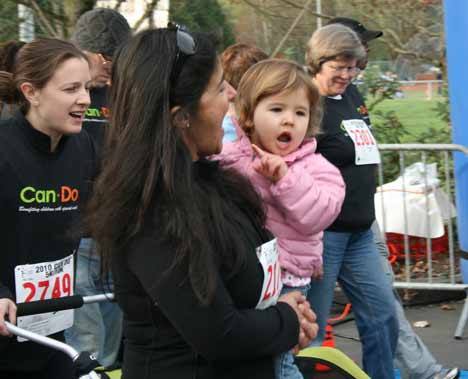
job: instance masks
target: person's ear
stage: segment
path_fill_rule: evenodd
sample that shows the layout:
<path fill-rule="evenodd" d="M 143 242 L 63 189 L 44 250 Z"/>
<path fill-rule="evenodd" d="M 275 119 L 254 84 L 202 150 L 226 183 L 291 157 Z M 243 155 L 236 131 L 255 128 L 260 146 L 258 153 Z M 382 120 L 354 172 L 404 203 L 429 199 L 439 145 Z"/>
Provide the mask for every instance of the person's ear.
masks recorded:
<path fill-rule="evenodd" d="M 36 106 L 39 105 L 39 95 L 40 91 L 33 86 L 30 82 L 25 82 L 20 85 L 20 90 L 25 98 L 32 106 Z"/>
<path fill-rule="evenodd" d="M 174 127 L 182 128 L 183 129 L 190 128 L 190 119 L 188 113 L 179 106 L 176 106 L 171 109 L 172 123 Z"/>

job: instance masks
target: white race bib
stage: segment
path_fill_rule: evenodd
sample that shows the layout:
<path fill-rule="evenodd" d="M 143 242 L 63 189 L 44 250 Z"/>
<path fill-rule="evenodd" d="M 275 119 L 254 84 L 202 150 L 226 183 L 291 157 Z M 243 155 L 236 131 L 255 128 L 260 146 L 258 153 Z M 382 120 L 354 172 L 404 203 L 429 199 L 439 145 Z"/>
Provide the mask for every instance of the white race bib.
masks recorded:
<path fill-rule="evenodd" d="M 344 127 L 354 144 L 355 148 L 355 165 L 380 164 L 380 155 L 377 146 L 377 144 L 367 124 L 362 119 L 353 119 L 351 120 L 343 120 L 342 123 Z"/>
<path fill-rule="evenodd" d="M 65 258 L 55 261 L 32 264 L 19 265 L 15 267 L 15 282 L 17 303 L 21 303 L 26 302 L 56 298 L 73 295 L 74 271 L 74 259 L 73 254 Z M 61 311 L 46 313 L 35 315 L 18 317 L 17 322 L 17 326 L 45 336 L 59 332 L 73 326 L 73 309 Z M 18 337 L 18 342 L 26 341 Z"/>
<path fill-rule="evenodd" d="M 272 240 L 263 244 L 256 249 L 257 256 L 264 272 L 264 280 L 262 288 L 262 292 L 258 303 L 255 309 L 263 309 L 276 304 L 282 288 L 281 273 L 279 262 L 279 254 L 277 246 L 277 239 Z"/>

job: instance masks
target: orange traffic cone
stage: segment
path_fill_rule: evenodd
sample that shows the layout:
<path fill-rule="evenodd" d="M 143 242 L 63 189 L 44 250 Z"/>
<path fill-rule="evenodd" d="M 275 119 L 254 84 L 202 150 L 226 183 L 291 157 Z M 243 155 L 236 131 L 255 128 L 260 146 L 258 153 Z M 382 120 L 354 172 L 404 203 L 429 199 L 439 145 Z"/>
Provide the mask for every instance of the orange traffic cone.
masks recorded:
<path fill-rule="evenodd" d="M 325 330 L 325 336 L 324 340 L 322 344 L 323 347 L 330 347 L 335 348 L 335 340 L 333 332 L 333 327 L 329 324 L 327 324 Z M 330 370 L 330 367 L 320 363 L 316 363 L 315 370 L 321 372 Z"/>
<path fill-rule="evenodd" d="M 335 340 L 333 331 L 333 327 L 329 324 L 327 324 L 325 330 L 325 337 L 322 346 L 333 347 L 334 349 L 335 345 Z"/>

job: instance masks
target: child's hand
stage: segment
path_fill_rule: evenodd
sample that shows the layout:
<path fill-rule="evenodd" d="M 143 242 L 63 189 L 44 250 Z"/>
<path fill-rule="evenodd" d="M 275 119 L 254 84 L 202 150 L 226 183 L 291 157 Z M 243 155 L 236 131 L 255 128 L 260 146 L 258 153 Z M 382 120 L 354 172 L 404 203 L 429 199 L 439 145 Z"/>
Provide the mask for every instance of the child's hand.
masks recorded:
<path fill-rule="evenodd" d="M 312 280 L 319 280 L 323 279 L 323 268 L 321 265 L 321 267 L 314 271 L 314 273 L 312 275 Z"/>
<path fill-rule="evenodd" d="M 264 151 L 254 144 L 251 145 L 254 151 L 259 158 L 259 160 L 255 160 L 253 164 L 253 168 L 259 173 L 273 182 L 276 182 L 283 178 L 286 174 L 288 169 L 287 165 L 281 156 L 276 155 L 268 153 Z"/>

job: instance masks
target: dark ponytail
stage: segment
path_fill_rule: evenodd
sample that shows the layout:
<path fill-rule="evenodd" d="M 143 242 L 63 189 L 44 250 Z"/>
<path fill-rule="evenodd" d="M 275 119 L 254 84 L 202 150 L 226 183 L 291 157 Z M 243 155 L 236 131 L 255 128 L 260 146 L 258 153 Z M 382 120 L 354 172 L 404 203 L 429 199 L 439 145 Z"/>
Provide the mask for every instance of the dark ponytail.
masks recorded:
<path fill-rule="evenodd" d="M 16 88 L 13 75 L 12 73 L 4 71 L 0 71 L 0 101 L 5 104 L 17 104 L 24 103 L 25 99 L 21 92 Z"/>

